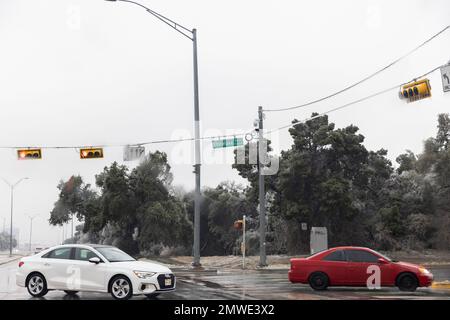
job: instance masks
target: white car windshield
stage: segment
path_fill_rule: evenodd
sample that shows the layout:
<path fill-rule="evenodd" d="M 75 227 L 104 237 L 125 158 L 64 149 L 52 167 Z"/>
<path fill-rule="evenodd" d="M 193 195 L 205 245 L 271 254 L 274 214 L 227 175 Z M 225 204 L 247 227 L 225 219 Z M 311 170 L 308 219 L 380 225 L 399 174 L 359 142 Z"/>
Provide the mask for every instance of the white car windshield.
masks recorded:
<path fill-rule="evenodd" d="M 95 247 L 95 249 L 99 252 L 110 262 L 118 262 L 131 261 L 135 261 L 135 259 L 121 250 L 117 248 L 113 247 Z"/>

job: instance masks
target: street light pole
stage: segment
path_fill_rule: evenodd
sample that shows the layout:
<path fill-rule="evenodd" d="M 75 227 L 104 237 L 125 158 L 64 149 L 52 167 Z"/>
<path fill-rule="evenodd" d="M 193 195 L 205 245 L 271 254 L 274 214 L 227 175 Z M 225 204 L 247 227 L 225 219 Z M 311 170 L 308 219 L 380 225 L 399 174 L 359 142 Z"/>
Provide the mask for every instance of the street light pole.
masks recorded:
<path fill-rule="evenodd" d="M 194 234 L 193 257 L 193 261 L 192 266 L 197 267 L 201 267 L 200 258 L 200 212 L 201 190 L 201 168 L 200 133 L 199 95 L 198 74 L 197 32 L 195 28 L 191 30 L 158 13 L 139 3 L 128 0 L 105 0 L 108 1 L 118 1 L 131 3 L 141 7 L 158 19 L 166 24 L 179 33 L 191 40 L 193 44 L 193 64 L 194 86 L 194 136 L 195 140 L 194 144 L 195 152 L 195 163 L 194 167 L 195 179 L 194 217 Z"/>
<path fill-rule="evenodd" d="M 29 243 L 29 251 L 32 252 L 31 247 L 32 249 L 32 231 L 33 223 L 33 219 L 35 218 L 40 214 L 37 214 L 33 216 L 28 216 L 30 220 L 30 226 Z"/>
<path fill-rule="evenodd" d="M 193 267 L 199 267 L 200 265 L 200 202 L 201 192 L 200 187 L 201 183 L 200 176 L 201 176 L 200 169 L 201 165 L 200 142 L 200 126 L 199 103 L 198 74 L 197 47 L 197 34 L 196 29 L 193 29 L 193 57 L 194 79 L 194 106 L 195 138 L 195 188 L 194 211 L 194 252 Z"/>
<path fill-rule="evenodd" d="M 13 184 L 10 188 L 10 256 L 12 256 L 13 240 L 13 206 L 14 202 L 13 201 L 13 196 L 14 186 Z M 16 240 L 17 242 L 17 239 Z"/>
<path fill-rule="evenodd" d="M 2 178 L 2 179 L 10 188 L 10 202 L 11 200 L 10 207 L 11 210 L 10 215 L 10 256 L 12 256 L 13 240 L 13 211 L 14 195 L 14 189 L 20 182 L 24 180 L 29 179 L 28 177 L 24 177 L 24 178 L 19 179 L 16 183 L 12 184 L 7 181 L 6 179 Z"/>

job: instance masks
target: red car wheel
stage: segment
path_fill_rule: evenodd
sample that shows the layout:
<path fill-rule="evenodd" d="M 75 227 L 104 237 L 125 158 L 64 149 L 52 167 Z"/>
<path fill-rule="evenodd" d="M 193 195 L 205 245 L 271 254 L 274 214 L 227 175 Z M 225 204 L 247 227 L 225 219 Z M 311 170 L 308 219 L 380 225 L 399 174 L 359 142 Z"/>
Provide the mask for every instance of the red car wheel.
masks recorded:
<path fill-rule="evenodd" d="M 312 289 L 313 288 L 315 290 L 324 290 L 328 287 L 329 281 L 328 276 L 325 274 L 321 272 L 314 272 L 309 278 L 309 283 Z"/>
<path fill-rule="evenodd" d="M 418 286 L 418 281 L 415 275 L 407 273 L 405 274 L 400 275 L 397 281 L 398 288 L 402 291 L 407 291 L 412 292 L 416 290 Z"/>

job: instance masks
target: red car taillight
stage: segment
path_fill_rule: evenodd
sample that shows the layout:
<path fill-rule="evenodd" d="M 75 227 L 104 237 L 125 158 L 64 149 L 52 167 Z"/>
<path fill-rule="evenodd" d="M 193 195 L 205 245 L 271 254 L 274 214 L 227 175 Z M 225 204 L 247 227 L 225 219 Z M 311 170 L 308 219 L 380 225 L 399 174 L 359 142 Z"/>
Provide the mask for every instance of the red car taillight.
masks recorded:
<path fill-rule="evenodd" d="M 25 262 L 21 261 L 19 263 L 19 268 L 25 264 L 23 263 Z"/>

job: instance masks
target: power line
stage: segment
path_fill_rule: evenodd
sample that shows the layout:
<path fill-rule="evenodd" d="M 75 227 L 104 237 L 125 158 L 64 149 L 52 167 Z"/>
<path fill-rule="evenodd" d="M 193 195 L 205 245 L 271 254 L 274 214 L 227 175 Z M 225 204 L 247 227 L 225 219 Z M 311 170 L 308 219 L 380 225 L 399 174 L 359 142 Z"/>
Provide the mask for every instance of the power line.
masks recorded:
<path fill-rule="evenodd" d="M 443 29 L 426 40 L 419 45 L 402 56 L 396 59 L 392 62 L 377 71 L 354 83 L 338 91 L 326 96 L 303 104 L 297 106 L 275 109 L 264 109 L 265 112 L 278 112 L 292 110 L 309 106 L 323 101 L 338 95 L 355 87 L 363 83 L 372 78 L 391 67 L 421 48 L 446 31 L 450 28 L 450 24 Z"/>
<path fill-rule="evenodd" d="M 385 89 L 364 97 L 345 104 L 331 109 L 304 120 L 291 123 L 289 125 L 285 125 L 281 127 L 267 131 L 267 135 L 284 129 L 289 128 L 301 123 L 304 123 L 329 114 L 330 113 L 343 109 L 356 104 L 373 98 L 393 90 L 397 89 L 402 86 L 410 82 L 406 82 L 401 84 Z M 439 66 L 429 71 L 424 74 L 413 79 L 413 81 L 418 78 L 422 78 L 431 74 L 440 69 L 443 66 Z"/>
<path fill-rule="evenodd" d="M 121 144 L 112 144 L 90 145 L 55 146 L 0 146 L 0 149 L 31 149 L 35 148 L 44 149 L 70 149 L 93 148 L 106 148 L 132 146 L 142 146 L 156 144 L 187 142 L 195 141 L 195 138 L 182 138 L 178 139 L 174 139 L 154 140 L 137 143 Z M 391 87 L 375 93 L 329 110 L 307 119 L 267 131 L 268 134 L 294 126 L 300 123 L 304 123 L 328 114 L 340 110 L 383 94 L 398 88 L 410 82 L 404 82 L 404 83 Z M 221 138 L 243 137 L 248 133 L 237 133 L 233 134 L 209 136 L 200 137 L 198 140 L 211 140 Z M 441 65 L 413 79 L 413 80 L 424 77 L 440 69 L 444 65 Z"/>
<path fill-rule="evenodd" d="M 89 145 L 83 145 L 61 146 L 0 146 L 0 149 L 32 149 L 36 148 L 41 149 L 71 149 L 94 148 L 112 148 L 116 147 L 137 146 L 142 146 L 156 144 L 172 143 L 183 142 L 188 142 L 195 141 L 195 138 L 182 138 L 178 139 L 173 139 L 155 140 L 138 143 L 122 144 L 111 144 Z M 237 134 L 232 134 L 213 136 L 207 136 L 201 137 L 197 140 L 211 140 L 221 138 L 244 137 L 247 133 L 235 133 Z"/>

